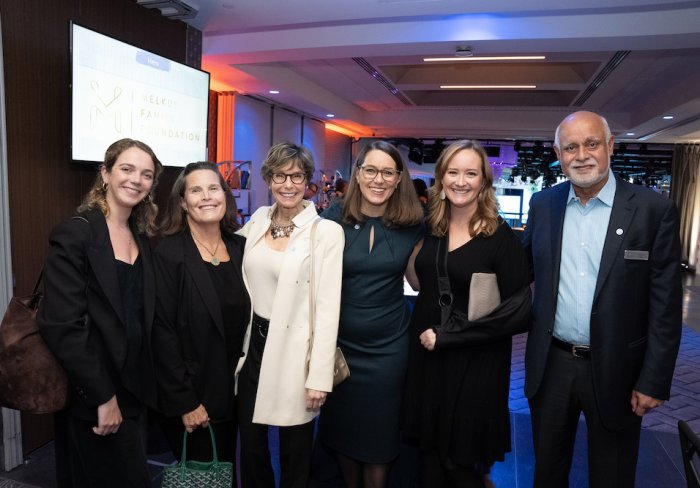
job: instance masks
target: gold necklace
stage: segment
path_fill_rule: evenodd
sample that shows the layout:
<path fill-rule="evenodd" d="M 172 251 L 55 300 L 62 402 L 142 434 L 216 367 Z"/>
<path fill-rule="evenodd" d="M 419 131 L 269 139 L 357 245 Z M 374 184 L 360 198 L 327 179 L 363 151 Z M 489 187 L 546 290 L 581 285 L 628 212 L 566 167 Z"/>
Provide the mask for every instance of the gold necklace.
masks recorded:
<path fill-rule="evenodd" d="M 215 255 L 218 250 L 219 245 L 221 240 L 221 235 L 218 239 L 215 247 L 213 252 L 202 242 L 197 238 L 193 231 L 191 234 L 195 241 L 205 249 L 211 256 L 210 263 L 214 266 L 218 266 L 220 263 L 220 261 Z"/>
<path fill-rule="evenodd" d="M 277 208 L 276 208 L 274 213 L 271 217 L 271 224 L 270 226 L 271 236 L 273 239 L 282 238 L 287 238 L 291 235 L 295 228 L 295 224 L 292 220 L 287 224 L 281 224 L 276 220 L 278 215 Z"/>
<path fill-rule="evenodd" d="M 292 222 L 286 225 L 282 225 L 272 220 L 270 228 L 271 230 L 271 235 L 273 239 L 290 237 L 296 225 Z"/>

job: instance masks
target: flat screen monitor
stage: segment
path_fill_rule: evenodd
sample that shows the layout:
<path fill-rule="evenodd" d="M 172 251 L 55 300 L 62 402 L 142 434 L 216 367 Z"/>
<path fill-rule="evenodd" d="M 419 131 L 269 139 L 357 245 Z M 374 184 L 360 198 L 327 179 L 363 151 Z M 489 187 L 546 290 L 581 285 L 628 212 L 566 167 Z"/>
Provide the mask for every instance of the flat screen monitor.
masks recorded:
<path fill-rule="evenodd" d="M 91 30 L 71 22 L 72 93 L 71 156 L 73 161 L 102 163 L 107 146 L 122 138 L 137 139 L 149 145 L 165 166 L 185 166 L 189 162 L 207 160 L 207 130 L 210 74 L 179 63 Z"/>
<path fill-rule="evenodd" d="M 506 195 L 498 194 L 496 195 L 499 206 L 500 213 L 507 218 L 521 218 L 522 214 L 522 195 Z"/>

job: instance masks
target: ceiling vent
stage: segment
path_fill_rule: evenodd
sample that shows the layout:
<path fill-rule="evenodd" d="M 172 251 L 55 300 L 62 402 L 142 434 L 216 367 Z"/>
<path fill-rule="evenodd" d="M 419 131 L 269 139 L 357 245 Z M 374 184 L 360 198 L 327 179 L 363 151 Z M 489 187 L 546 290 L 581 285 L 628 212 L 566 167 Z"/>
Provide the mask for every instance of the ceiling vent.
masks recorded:
<path fill-rule="evenodd" d="M 383 75 L 365 59 L 361 57 L 353 57 L 352 59 L 378 82 L 386 88 L 392 95 L 398 99 L 405 105 L 410 106 L 414 104 L 397 88 L 392 83 L 392 82 Z"/>
<path fill-rule="evenodd" d="M 628 50 L 626 51 L 617 51 L 607 64 L 603 67 L 595 78 L 574 102 L 572 106 L 581 107 L 590 97 L 603 83 L 612 73 L 625 58 L 632 52 Z"/>
<path fill-rule="evenodd" d="M 148 9 L 159 9 L 163 17 L 175 20 L 183 20 L 195 18 L 198 12 L 199 11 L 180 0 L 136 0 L 136 3 Z"/>

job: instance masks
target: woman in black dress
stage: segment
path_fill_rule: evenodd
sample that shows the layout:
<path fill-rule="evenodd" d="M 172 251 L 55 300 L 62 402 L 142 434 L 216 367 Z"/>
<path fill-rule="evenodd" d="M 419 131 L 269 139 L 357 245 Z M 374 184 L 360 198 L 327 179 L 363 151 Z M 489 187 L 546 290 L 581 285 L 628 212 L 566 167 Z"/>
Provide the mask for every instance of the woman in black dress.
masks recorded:
<path fill-rule="evenodd" d="M 518 239 L 507 224 L 499 218 L 491 171 L 485 151 L 477 143 L 465 140 L 453 143 L 443 151 L 436 165 L 436 182 L 432 190 L 428 223 L 431 235 L 427 236 L 407 276 L 415 288 L 420 288 L 410 327 L 411 346 L 404 404 L 404 437 L 420 447 L 422 487 L 486 487 L 490 466 L 510 450 L 510 428 L 508 402 L 512 334 L 525 330 L 529 322 L 530 299 L 526 258 Z M 500 305 L 487 316 L 469 318 L 470 284 L 474 273 L 496 274 Z M 452 297 L 452 305 L 438 284 L 438 275 L 448 276 Z"/>
<path fill-rule="evenodd" d="M 215 165 L 205 162 L 187 164 L 173 186 L 162 225 L 165 236 L 155 251 L 156 275 L 158 284 L 156 317 L 153 334 L 154 353 L 161 408 L 167 419 L 163 428 L 175 456 L 179 458 L 182 449 L 183 429 L 188 431 L 187 460 L 211 461 L 212 457 L 211 441 L 207 426 L 212 425 L 220 459 L 235 463 L 237 427 L 235 401 L 235 369 L 241 354 L 245 329 L 250 317 L 250 301 L 243 282 L 241 266 L 245 239 L 233 233 L 237 228 L 235 202 L 227 185 Z"/>
<path fill-rule="evenodd" d="M 152 201 L 152 192 L 163 167 L 149 146 L 139 141 L 122 138 L 107 149 L 104 162 L 92 187 L 75 216 L 58 225 L 51 234 L 49 252 L 44 268 L 44 296 L 38 316 L 39 332 L 66 372 L 73 388 L 71 407 L 55 416 L 56 465 L 59 487 L 150 487 L 150 482 L 146 462 L 146 406 L 155 407 L 155 383 L 149 343 L 155 300 L 155 284 L 148 236 L 154 233 L 157 208 Z"/>

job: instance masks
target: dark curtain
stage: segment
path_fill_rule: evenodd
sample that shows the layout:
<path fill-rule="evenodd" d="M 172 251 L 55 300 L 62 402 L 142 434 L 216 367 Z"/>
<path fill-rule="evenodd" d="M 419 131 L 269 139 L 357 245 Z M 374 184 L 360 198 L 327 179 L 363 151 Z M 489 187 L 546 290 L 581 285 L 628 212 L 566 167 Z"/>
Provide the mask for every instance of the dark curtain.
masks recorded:
<path fill-rule="evenodd" d="M 678 207 L 680 214 L 680 233 L 682 252 L 682 259 L 695 269 L 697 259 L 696 250 L 698 238 L 698 229 L 700 222 L 694 224 L 694 220 L 700 221 L 700 190 L 698 186 L 700 179 L 700 144 L 679 144 L 674 147 L 671 182 L 671 197 Z"/>

